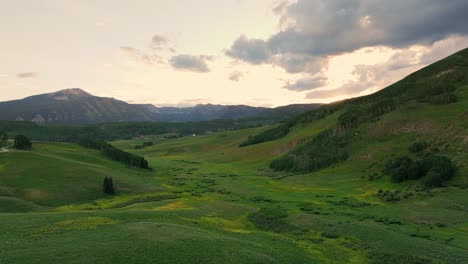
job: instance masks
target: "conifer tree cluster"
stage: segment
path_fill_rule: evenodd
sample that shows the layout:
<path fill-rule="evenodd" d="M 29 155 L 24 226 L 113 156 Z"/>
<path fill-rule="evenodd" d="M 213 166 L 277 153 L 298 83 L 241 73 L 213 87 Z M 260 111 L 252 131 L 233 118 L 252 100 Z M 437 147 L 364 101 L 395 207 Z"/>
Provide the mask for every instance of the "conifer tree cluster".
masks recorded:
<path fill-rule="evenodd" d="M 13 147 L 17 149 L 25 150 L 29 150 L 32 148 L 32 144 L 30 140 L 30 139 L 23 135 L 17 135 L 14 139 L 14 143 Z"/>
<path fill-rule="evenodd" d="M 140 168 L 150 170 L 150 168 L 147 160 L 142 157 L 132 154 L 117 148 L 106 142 L 101 140 L 85 139 L 80 142 L 81 145 L 93 149 L 100 150 L 103 154 L 112 159 L 118 161 L 127 165 L 127 166 Z"/>
<path fill-rule="evenodd" d="M 112 177 L 105 177 L 104 181 L 103 182 L 103 192 L 107 194 L 113 195 L 115 194 L 115 190 L 114 189 Z"/>
<path fill-rule="evenodd" d="M 8 136 L 5 132 L 1 131 L 0 132 L 0 146 L 5 146 L 7 144 Z"/>

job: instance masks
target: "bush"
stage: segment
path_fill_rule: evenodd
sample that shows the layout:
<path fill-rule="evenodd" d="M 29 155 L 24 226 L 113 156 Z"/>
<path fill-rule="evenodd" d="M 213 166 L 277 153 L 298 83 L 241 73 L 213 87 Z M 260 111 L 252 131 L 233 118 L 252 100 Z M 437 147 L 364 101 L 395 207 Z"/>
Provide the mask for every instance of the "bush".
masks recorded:
<path fill-rule="evenodd" d="M 402 255 L 390 253 L 383 252 L 375 250 L 371 250 L 369 253 L 370 261 L 371 264 L 428 264 L 433 263 L 432 260 L 422 257 L 418 256 L 406 255 Z"/>
<path fill-rule="evenodd" d="M 424 179 L 423 182 L 426 187 L 438 187 L 442 186 L 443 182 L 449 180 L 454 176 L 455 172 L 455 168 L 451 161 L 447 158 L 443 156 L 434 156 L 430 158 L 431 168 Z"/>
<path fill-rule="evenodd" d="M 32 148 L 32 144 L 30 140 L 26 136 L 22 135 L 17 135 L 14 139 L 14 143 L 13 147 L 17 149 L 24 150 L 29 150 Z"/>
<path fill-rule="evenodd" d="M 288 217 L 287 211 L 285 209 L 278 207 L 271 208 L 263 208 L 256 212 L 248 214 L 248 220 L 254 224 L 257 227 L 261 229 L 276 232 L 281 232 L 294 231 L 295 228 L 287 222 L 286 218 Z"/>
<path fill-rule="evenodd" d="M 406 156 L 397 157 L 386 162 L 383 172 L 384 173 L 390 176 L 393 182 L 402 182 L 408 180 L 413 180 L 423 178 L 423 184 L 427 187 L 435 187 L 442 186 L 442 183 L 452 178 L 455 173 L 455 167 L 451 161 L 447 157 L 430 154 L 421 157 L 414 161 L 410 158 Z"/>
<path fill-rule="evenodd" d="M 415 142 L 409 146 L 408 150 L 413 153 L 417 153 L 422 151 L 426 149 L 429 145 L 426 141 L 417 141 L 419 142 Z"/>

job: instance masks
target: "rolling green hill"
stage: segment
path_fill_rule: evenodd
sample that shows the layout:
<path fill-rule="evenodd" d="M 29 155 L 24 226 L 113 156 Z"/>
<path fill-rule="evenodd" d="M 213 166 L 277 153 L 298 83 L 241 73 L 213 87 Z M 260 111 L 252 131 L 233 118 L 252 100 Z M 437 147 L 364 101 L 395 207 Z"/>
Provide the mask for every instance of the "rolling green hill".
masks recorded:
<path fill-rule="evenodd" d="M 153 171 L 133 169 L 108 159 L 99 152 L 68 143 L 34 142 L 32 152 L 10 150 L 0 155 L 0 263 L 300 263 L 367 263 L 376 264 L 465 263 L 468 258 L 468 111 L 468 86 L 466 77 L 442 77 L 467 74 L 468 51 L 465 50 L 437 63 L 374 95 L 333 104 L 299 116 L 282 125 L 221 132 L 193 137 L 168 138 L 160 135 L 147 135 L 136 139 L 113 141 L 114 146 L 144 157 L 148 160 Z M 448 157 L 457 168 L 455 176 L 440 187 L 426 188 L 419 179 L 394 182 L 383 172 L 387 161 L 403 154 L 414 159 L 426 152 Z M 270 168 L 273 160 L 301 157 L 298 169 L 280 169 Z M 339 153 L 347 156 L 308 170 L 310 160 Z M 109 176 L 113 177 L 117 192 L 114 197 L 102 193 L 102 179 Z M 254 144 L 244 144 L 251 135 L 268 135 Z M 449 87 L 429 97 L 428 87 Z M 427 143 L 427 148 L 412 145 L 423 141 Z M 457 98 L 433 102 L 434 97 L 447 98 Z M 441 86 L 432 78 L 444 78 Z"/>

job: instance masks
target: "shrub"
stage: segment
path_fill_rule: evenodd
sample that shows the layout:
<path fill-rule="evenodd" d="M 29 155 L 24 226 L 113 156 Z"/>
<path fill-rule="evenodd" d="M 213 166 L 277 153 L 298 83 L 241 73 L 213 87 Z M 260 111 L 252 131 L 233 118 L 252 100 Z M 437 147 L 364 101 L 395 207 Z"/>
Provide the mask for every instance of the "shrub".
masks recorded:
<path fill-rule="evenodd" d="M 408 150 L 413 153 L 417 153 L 422 151 L 426 149 L 429 145 L 426 141 L 417 141 L 419 142 L 415 142 L 408 147 Z"/>
<path fill-rule="evenodd" d="M 288 217 L 287 211 L 285 209 L 278 207 L 274 207 L 270 208 L 263 208 L 256 212 L 248 214 L 249 221 L 253 223 L 257 227 L 261 229 L 276 232 L 282 232 L 293 231 L 295 228 L 287 222 L 286 218 Z"/>
<path fill-rule="evenodd" d="M 427 187 L 437 187 L 442 186 L 442 183 L 452 178 L 455 173 L 455 167 L 451 161 L 447 157 L 430 154 L 421 157 L 414 161 L 410 158 L 406 156 L 403 156 L 387 161 L 384 167 L 383 172 L 391 177 L 392 182 L 401 182 L 407 180 L 413 180 L 423 178 L 423 184 Z"/>
<path fill-rule="evenodd" d="M 324 232 L 323 233 L 322 231 L 321 236 L 326 238 L 333 239 L 339 238 L 339 235 L 337 233 L 330 231 L 326 231 Z"/>
<path fill-rule="evenodd" d="M 432 260 L 423 257 L 408 255 L 402 255 L 390 253 L 383 252 L 375 250 L 371 250 L 369 253 L 370 261 L 371 264 L 428 264 L 433 263 Z"/>

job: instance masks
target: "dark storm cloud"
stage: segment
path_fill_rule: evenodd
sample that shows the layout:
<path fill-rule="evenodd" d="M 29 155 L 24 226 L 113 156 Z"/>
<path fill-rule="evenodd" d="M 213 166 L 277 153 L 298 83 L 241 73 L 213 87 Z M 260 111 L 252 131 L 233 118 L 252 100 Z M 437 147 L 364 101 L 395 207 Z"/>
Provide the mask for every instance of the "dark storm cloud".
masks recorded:
<path fill-rule="evenodd" d="M 275 11 L 282 14 L 280 18 L 284 29 L 267 39 L 254 39 L 242 36 L 237 39 L 226 53 L 228 56 L 254 64 L 271 63 L 279 65 L 289 72 L 307 72 L 314 71 L 302 63 L 293 70 L 290 63 L 277 63 L 285 60 L 287 56 L 310 58 L 311 61 L 346 52 L 351 52 L 361 48 L 380 45 L 399 48 L 415 44 L 421 44 L 428 45 L 454 34 L 464 35 L 468 34 L 468 17 L 465 12 L 468 8 L 468 1 L 464 0 L 441 1 L 437 0 L 396 0 L 392 1 L 380 0 L 350 0 L 346 1 L 336 0 L 298 0 L 297 2 L 280 8 L 284 11 Z"/>
<path fill-rule="evenodd" d="M 184 54 L 180 54 L 182 55 L 173 56 L 169 61 L 169 63 L 176 69 L 197 72 L 205 73 L 210 71 L 206 61 L 208 60 L 212 60 L 213 58 L 209 56 L 195 56 Z"/>

